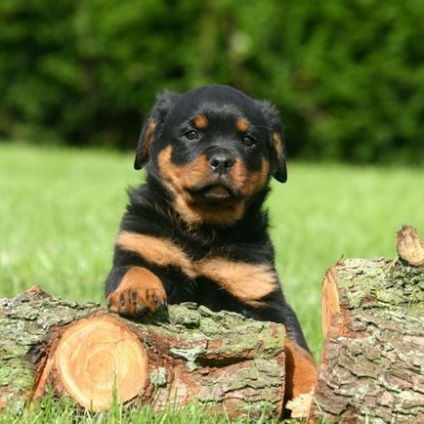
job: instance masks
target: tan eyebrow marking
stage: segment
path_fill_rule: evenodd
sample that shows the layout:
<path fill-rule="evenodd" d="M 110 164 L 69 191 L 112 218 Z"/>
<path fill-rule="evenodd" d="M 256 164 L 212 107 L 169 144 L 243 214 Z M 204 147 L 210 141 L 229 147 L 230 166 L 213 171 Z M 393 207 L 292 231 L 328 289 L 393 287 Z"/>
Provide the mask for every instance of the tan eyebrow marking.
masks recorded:
<path fill-rule="evenodd" d="M 247 119 L 243 118 L 238 118 L 236 122 L 236 128 L 239 132 L 243 132 L 242 133 L 247 131 L 249 127 L 249 122 Z"/>
<path fill-rule="evenodd" d="M 194 118 L 193 122 L 195 127 L 198 129 L 204 130 L 207 129 L 207 128 L 209 124 L 207 117 L 204 115 L 198 115 Z"/>

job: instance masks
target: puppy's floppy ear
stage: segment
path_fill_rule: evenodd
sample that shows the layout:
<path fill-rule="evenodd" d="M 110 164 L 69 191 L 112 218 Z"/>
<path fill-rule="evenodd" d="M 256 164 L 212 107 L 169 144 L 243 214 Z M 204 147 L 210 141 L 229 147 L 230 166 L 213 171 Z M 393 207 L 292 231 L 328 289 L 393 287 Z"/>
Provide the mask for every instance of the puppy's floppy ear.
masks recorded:
<path fill-rule="evenodd" d="M 175 104 L 178 95 L 169 91 L 166 91 L 158 97 L 154 106 L 145 119 L 138 142 L 134 164 L 134 168 L 137 170 L 141 169 L 149 160 L 149 152 L 158 126 L 163 123 Z"/>
<path fill-rule="evenodd" d="M 267 122 L 269 131 L 271 132 L 271 139 L 272 147 L 271 156 L 272 176 L 277 180 L 281 182 L 286 182 L 287 178 L 286 155 L 285 146 L 283 140 L 282 128 L 278 112 L 270 102 L 264 101 L 258 101 L 257 103 Z"/>

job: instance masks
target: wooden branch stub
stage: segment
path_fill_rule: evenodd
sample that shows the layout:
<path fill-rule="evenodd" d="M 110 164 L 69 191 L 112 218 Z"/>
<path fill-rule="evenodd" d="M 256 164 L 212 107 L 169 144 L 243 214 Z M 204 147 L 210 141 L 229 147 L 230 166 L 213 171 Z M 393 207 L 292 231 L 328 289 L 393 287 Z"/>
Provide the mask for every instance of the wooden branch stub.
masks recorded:
<path fill-rule="evenodd" d="M 334 280 L 334 273 L 332 269 L 328 269 L 325 275 L 323 285 L 323 292 L 321 300 L 322 322 L 322 328 L 324 337 L 326 337 L 330 327 L 333 316 L 340 313 L 340 305 L 339 296 L 336 283 Z"/>
<path fill-rule="evenodd" d="M 424 266 L 424 244 L 418 233 L 416 229 L 408 225 L 404 225 L 397 233 L 397 249 L 399 257 L 408 263 L 415 266 Z"/>

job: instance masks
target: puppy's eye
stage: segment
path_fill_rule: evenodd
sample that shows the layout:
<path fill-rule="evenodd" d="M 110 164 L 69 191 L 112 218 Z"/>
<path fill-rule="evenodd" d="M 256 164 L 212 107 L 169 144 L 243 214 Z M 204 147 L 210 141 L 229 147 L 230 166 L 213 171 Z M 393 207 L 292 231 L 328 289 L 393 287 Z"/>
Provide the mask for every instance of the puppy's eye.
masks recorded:
<path fill-rule="evenodd" d="M 200 135 L 198 131 L 194 130 L 190 130 L 186 132 L 185 131 L 184 135 L 188 140 L 193 141 L 198 140 L 200 137 Z"/>
<path fill-rule="evenodd" d="M 256 139 L 253 137 L 249 135 L 245 135 L 242 137 L 242 141 L 243 143 L 246 147 L 250 147 L 252 146 L 256 143 Z"/>

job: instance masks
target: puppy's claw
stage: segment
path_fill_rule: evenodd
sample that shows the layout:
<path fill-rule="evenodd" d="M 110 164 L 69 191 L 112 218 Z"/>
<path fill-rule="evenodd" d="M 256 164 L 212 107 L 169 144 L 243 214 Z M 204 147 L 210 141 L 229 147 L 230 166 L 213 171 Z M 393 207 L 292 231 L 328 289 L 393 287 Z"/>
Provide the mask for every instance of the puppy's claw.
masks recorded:
<path fill-rule="evenodd" d="M 158 297 L 154 294 L 153 294 L 151 298 L 152 298 L 152 300 L 156 306 L 159 306 L 161 303 Z"/>
<path fill-rule="evenodd" d="M 135 316 L 137 317 L 141 317 L 146 315 L 149 311 L 147 307 L 145 306 L 139 306 L 138 304 L 135 308 Z"/>

